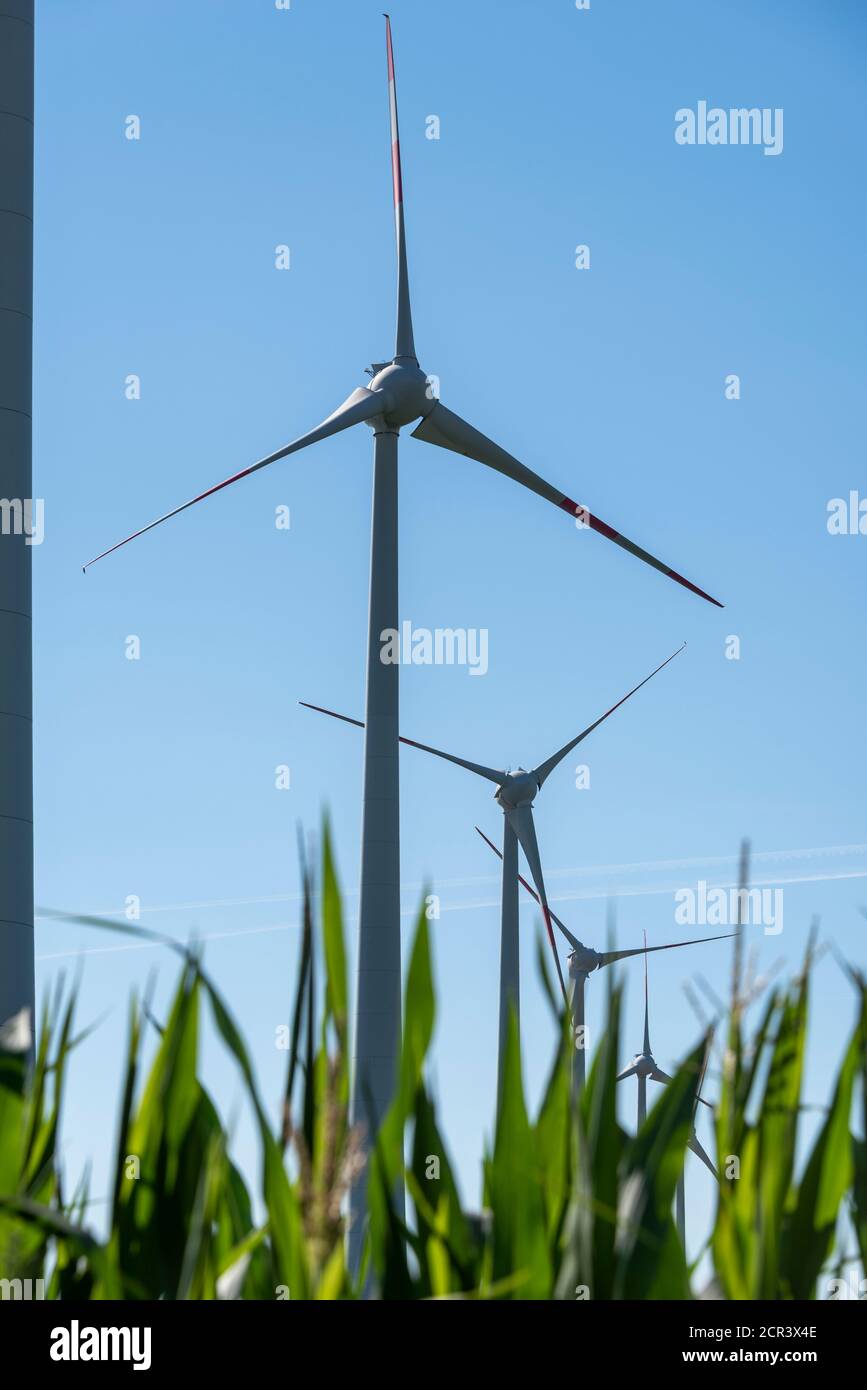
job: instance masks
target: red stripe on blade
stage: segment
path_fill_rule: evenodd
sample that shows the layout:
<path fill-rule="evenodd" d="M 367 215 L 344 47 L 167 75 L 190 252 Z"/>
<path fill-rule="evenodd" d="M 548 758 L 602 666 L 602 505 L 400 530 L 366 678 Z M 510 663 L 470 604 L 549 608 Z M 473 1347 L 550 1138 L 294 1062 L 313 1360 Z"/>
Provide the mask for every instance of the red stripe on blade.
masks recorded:
<path fill-rule="evenodd" d="M 559 505 L 564 510 L 578 519 L 582 520 L 585 525 L 590 527 L 609 539 L 618 540 L 621 534 L 596 517 L 585 507 L 564 496 Z"/>
<path fill-rule="evenodd" d="M 720 608 L 724 605 L 680 574 L 661 562 L 586 509 L 564 495 L 559 505 L 566 512 L 582 521 L 584 525 L 619 545 L 630 553 L 657 569 L 703 599 Z"/>
<path fill-rule="evenodd" d="M 220 491 L 224 488 L 256 471 L 264 465 L 260 462 L 250 466 L 213 486 L 185 503 L 133 533 L 87 562 L 83 567 L 84 571 L 99 560 L 103 559 L 117 550 L 188 508 Z"/>
<path fill-rule="evenodd" d="M 667 575 L 697 595 L 714 605 L 723 608 L 723 604 L 695 585 L 690 581 L 669 568 Z"/>
<path fill-rule="evenodd" d="M 568 1008 L 568 996 L 556 946 L 549 909 L 545 904 L 542 904 L 542 908 L 550 945 L 554 958 L 559 982 L 564 1001 Z"/>

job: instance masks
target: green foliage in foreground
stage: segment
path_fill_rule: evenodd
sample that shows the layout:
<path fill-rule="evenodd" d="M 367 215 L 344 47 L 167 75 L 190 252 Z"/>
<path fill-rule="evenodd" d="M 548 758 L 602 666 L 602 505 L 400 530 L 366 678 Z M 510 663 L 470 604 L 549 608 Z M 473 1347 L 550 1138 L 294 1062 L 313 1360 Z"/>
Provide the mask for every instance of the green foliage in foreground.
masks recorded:
<path fill-rule="evenodd" d="M 621 989 L 610 981 L 606 1023 L 577 1112 L 570 1099 L 569 1031 L 555 1009 L 553 1065 L 536 1117 L 527 1112 L 517 1031 L 512 1032 L 492 1149 L 484 1163 L 484 1212 L 464 1210 L 424 1072 L 436 1017 L 427 923 L 419 917 L 407 978 L 399 1092 L 370 1160 L 368 1253 L 357 1284 L 344 1263 L 343 1198 L 360 1171 L 362 1149 L 348 1122 L 348 1000 L 341 905 L 326 832 L 324 839 L 319 930 L 313 929 L 309 875 L 281 1120 L 276 1128 L 261 1097 L 242 1037 L 197 955 L 162 937 L 181 957 L 180 977 L 169 1016 L 160 1029 L 143 1000 L 132 1002 L 107 1238 L 89 1232 L 87 1180 L 69 1195 L 61 1184 L 59 1121 L 67 1066 L 74 1048 L 74 998 L 60 992 L 46 1011 L 33 1066 L 7 1036 L 0 1052 L 0 1279 L 46 1279 L 46 1296 L 78 1299 L 355 1298 L 371 1287 L 388 1299 L 439 1297 L 573 1299 L 580 1288 L 592 1299 L 691 1298 L 695 1292 L 671 1215 L 710 1035 L 700 1038 L 633 1137 L 616 1120 L 615 1079 L 622 1055 L 620 1043 Z M 737 950 L 716 1118 L 717 1164 L 722 1177 L 709 1248 L 717 1293 L 727 1299 L 811 1299 L 841 1253 L 837 1237 L 848 1231 L 867 1264 L 867 1149 L 849 1130 L 857 1079 L 862 1105 L 867 1106 L 867 994 L 863 977 L 851 972 L 857 1016 L 824 1114 L 806 1158 L 796 1165 L 811 958 L 797 981 L 762 995 L 758 1024 L 748 1037 Z M 265 1221 L 257 1226 L 247 1183 L 229 1158 L 226 1126 L 198 1077 L 198 1042 L 203 1006 L 240 1072 L 260 1133 L 262 1162 L 257 1206 Z M 158 1044 L 147 1076 L 142 1075 L 142 1033 L 147 1026 L 158 1028 Z M 402 1177 L 407 1191 L 406 1213 L 395 1201 Z M 153 937 L 124 923 L 116 929 Z"/>

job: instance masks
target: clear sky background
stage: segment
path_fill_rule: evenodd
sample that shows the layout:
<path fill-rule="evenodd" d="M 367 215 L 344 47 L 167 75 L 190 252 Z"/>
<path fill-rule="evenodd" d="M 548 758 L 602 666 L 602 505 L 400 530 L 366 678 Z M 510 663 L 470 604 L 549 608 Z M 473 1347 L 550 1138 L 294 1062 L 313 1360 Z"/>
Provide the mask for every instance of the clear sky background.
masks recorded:
<path fill-rule="evenodd" d="M 864 965 L 867 840 L 864 802 L 865 538 L 827 534 L 827 501 L 866 486 L 863 432 L 865 342 L 863 125 L 866 12 L 858 3 L 781 0 L 543 3 L 392 0 L 416 345 L 424 368 L 440 377 L 443 401 L 591 509 L 726 602 L 719 612 L 486 468 L 407 438 L 401 442 L 401 616 L 418 626 L 488 629 L 489 671 L 413 666 L 401 672 L 402 731 L 489 765 L 538 764 L 686 640 L 687 650 L 582 747 L 591 789 L 576 790 L 572 758 L 547 782 L 536 819 L 552 900 L 576 935 L 603 944 L 607 896 L 616 893 L 619 944 L 678 940 L 673 891 L 698 882 L 731 883 L 741 836 L 753 839 L 756 880 L 785 887 L 783 934 L 751 933 L 762 963 L 797 967 L 814 914 L 824 937 Z M 36 489 L 46 500 L 46 539 L 35 556 L 38 902 L 116 914 L 137 893 L 147 926 L 208 939 L 206 960 L 250 1041 L 263 1090 L 276 1109 L 286 1063 L 274 1033 L 288 1018 L 298 940 L 297 821 L 313 830 L 329 807 L 350 918 L 357 910 L 362 737 L 297 707 L 300 698 L 363 714 L 371 459 L 371 435 L 360 427 L 246 480 L 81 575 L 81 563 L 123 535 L 319 422 L 393 349 L 394 267 L 383 24 L 378 3 L 297 0 L 283 13 L 269 0 L 41 1 L 37 8 Z M 489 787 L 461 771 L 408 750 L 402 765 L 402 859 L 406 937 L 425 880 L 443 899 L 432 934 L 440 1002 L 434 1068 L 446 1129 L 468 1200 L 479 1198 L 481 1149 L 493 1123 L 498 964 L 498 865 L 472 829 L 501 834 Z M 158 968 L 158 1015 L 176 978 L 167 954 L 42 921 L 36 930 L 40 990 L 83 955 L 82 1024 L 109 1012 L 75 1059 L 64 1132 L 70 1179 L 91 1158 L 95 1198 L 107 1191 L 129 994 Z M 698 1033 L 682 983 L 699 971 L 722 993 L 731 963 L 725 944 L 650 958 L 651 1036 L 658 1063 L 670 1071 Z M 784 152 L 676 145 L 674 111 L 704 99 L 711 105 L 784 108 Z M 807 1099 L 824 1102 L 855 1002 L 829 954 L 815 973 Z M 534 1103 L 550 1060 L 551 1028 L 534 970 L 535 911 L 522 913 L 525 1067 Z M 241 1094 L 232 1065 L 208 1038 L 205 1074 L 226 1116 Z M 699 1242 L 713 1182 L 692 1162 L 687 1183 L 691 1244 Z M 629 963 L 624 1065 L 641 1040 L 641 969 Z M 257 1146 L 242 1114 L 235 1149 L 252 1176 Z M 589 984 L 590 1034 L 599 1020 L 605 977 Z M 279 243 L 291 246 L 291 271 L 273 268 Z M 590 244 L 591 269 L 575 270 L 576 244 Z M 724 399 L 727 374 L 741 376 L 741 400 Z M 129 373 L 141 376 L 141 401 L 124 399 Z M 141 117 L 141 141 L 124 138 L 129 114 Z M 624 1085 L 623 1121 L 633 1122 L 635 1094 Z M 278 505 L 291 507 L 291 530 L 274 527 Z M 279 764 L 291 767 L 291 789 L 274 788 Z M 141 638 L 141 660 L 125 659 L 128 636 Z M 425 138 L 428 116 L 440 117 L 440 140 Z M 725 659 L 728 636 L 740 638 L 740 660 Z"/>

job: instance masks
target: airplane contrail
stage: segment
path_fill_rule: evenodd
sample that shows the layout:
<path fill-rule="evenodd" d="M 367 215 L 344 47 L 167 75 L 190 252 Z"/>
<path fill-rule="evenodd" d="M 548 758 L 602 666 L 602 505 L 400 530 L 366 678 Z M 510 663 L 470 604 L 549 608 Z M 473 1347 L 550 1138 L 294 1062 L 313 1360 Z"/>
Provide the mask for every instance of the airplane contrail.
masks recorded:
<path fill-rule="evenodd" d="M 601 891 L 578 892 L 549 895 L 551 904 L 628 897 L 661 896 L 675 893 L 683 884 L 668 884 L 664 886 L 646 884 L 636 888 L 621 888 L 617 892 Z M 786 886 L 867 878 L 867 869 L 831 873 L 808 874 L 790 878 L 751 878 L 749 887 Z M 43 961 L 153 949 L 157 949 L 165 943 L 146 941 L 41 954 L 35 960 Z M 287 922 L 264 926 L 250 927 L 194 934 L 195 942 L 223 940 L 258 934 L 270 934 L 293 931 L 300 927 L 300 922 Z M 454 903 L 440 902 L 440 914 L 499 908 L 499 897 Z M 243 905 L 247 902 L 277 902 L 287 900 L 279 898 L 246 900 L 225 900 L 227 905 Z M 736 880 L 710 884 L 709 888 L 733 889 L 739 886 Z M 401 917 L 410 921 L 417 917 L 418 906 L 401 910 Z M 37 920 L 58 922 L 57 914 L 37 913 Z M 671 861 L 677 863 L 707 865 L 708 860 Z M 116 913 L 88 913 L 81 915 L 96 916 L 105 915 L 107 924 Z M 800 853 L 807 855 L 815 852 L 779 851 L 793 857 Z M 357 915 L 347 915 L 346 923 L 357 923 Z M 172 906 L 147 910 L 177 910 Z M 215 900 L 208 906 L 222 906 L 223 902 Z M 464 884 L 465 880 L 455 880 L 455 884 Z M 867 846 L 856 847 L 867 851 Z"/>
<path fill-rule="evenodd" d="M 546 870 L 547 878 L 588 877 L 603 874 L 610 875 L 678 869 L 704 868 L 738 862 L 739 852 L 724 855 L 596 865 Z M 194 900 L 180 903 L 141 904 L 141 914 L 197 911 L 231 907 L 240 907 L 301 902 L 304 895 L 296 893 L 230 898 Z M 867 844 L 858 844 L 751 852 L 750 861 L 752 865 L 824 857 L 862 856 L 867 854 Z M 435 880 L 440 889 L 500 883 L 499 875 L 478 875 Z M 85 910 L 80 915 L 118 917 L 122 910 L 115 907 Z M 433 883 L 431 879 L 402 885 L 405 892 L 419 892 Z M 615 889 L 604 893 L 561 895 L 559 902 L 584 897 L 614 896 Z M 631 890 L 624 887 L 616 889 L 616 894 L 625 896 L 635 893 L 669 891 L 655 888 Z M 815 882 L 836 877 L 855 878 L 863 876 L 861 870 L 839 875 L 816 875 Z M 54 915 L 44 913 L 37 909 L 37 920 L 48 920 Z M 357 893 L 344 892 L 344 900 L 358 897 Z M 805 878 L 790 882 L 811 881 Z M 762 886 L 756 879 L 753 886 Z M 780 883 L 784 881 L 777 879 L 771 882 Z"/>

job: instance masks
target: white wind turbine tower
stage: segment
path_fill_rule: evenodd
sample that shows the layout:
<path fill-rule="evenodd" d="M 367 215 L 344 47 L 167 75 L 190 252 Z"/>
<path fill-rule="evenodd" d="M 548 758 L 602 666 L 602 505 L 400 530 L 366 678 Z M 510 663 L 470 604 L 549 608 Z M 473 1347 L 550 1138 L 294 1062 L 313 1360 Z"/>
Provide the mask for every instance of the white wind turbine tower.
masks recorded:
<path fill-rule="evenodd" d="M 636 1075 L 638 1085 L 636 1129 L 640 1129 L 646 1117 L 646 1086 L 648 1078 L 661 1084 L 669 1084 L 672 1078 L 658 1066 L 652 1054 L 649 1032 L 648 980 L 647 959 L 645 954 L 645 990 L 644 1035 L 642 1052 L 635 1055 L 632 1062 L 617 1075 L 617 1082 Z M 708 1102 L 701 1098 L 700 1093 L 704 1075 L 703 1067 L 693 1111 L 693 1128 L 687 1146 L 702 1162 L 719 1182 L 719 1177 L 716 1169 L 697 1137 L 694 1126 L 695 1110 L 699 1102 L 712 1109 Z M 676 1212 L 677 1226 L 682 1245 L 685 1250 L 685 1198 L 683 1173 L 680 1174 L 676 1191 Z"/>
<path fill-rule="evenodd" d="M 576 1091 L 583 1089 L 586 1069 L 586 1051 L 583 1031 L 585 1023 L 585 994 L 588 977 L 594 971 L 627 958 L 667 950 L 726 939 L 737 933 L 731 933 L 650 947 L 645 947 L 599 952 L 585 945 L 571 933 L 560 918 L 549 908 L 550 917 L 569 943 L 571 948 L 567 963 L 571 988 L 569 996 L 575 1045 L 572 1066 L 573 1085 Z M 529 895 L 541 906 L 539 895 L 520 873 L 517 878 Z M 502 861 L 502 853 L 488 836 L 476 825 L 477 833 Z"/>
<path fill-rule="evenodd" d="M 282 447 L 201 492 L 95 557 L 100 559 L 190 507 L 279 460 L 357 424 L 366 423 L 374 433 L 374 454 L 367 664 L 360 901 L 351 1103 L 353 1122 L 365 1122 L 372 1108 L 374 1124 L 385 1114 L 393 1094 L 400 1035 L 400 888 L 399 883 L 398 664 L 381 661 L 381 633 L 398 628 L 398 437 L 401 429 L 419 420 L 412 436 L 473 459 L 514 481 L 709 602 L 721 607 L 718 601 L 549 483 L 437 400 L 416 355 L 411 314 L 394 66 L 390 21 L 386 15 L 386 31 L 392 174 L 397 261 L 397 319 L 394 357 L 388 362 L 375 362 L 367 369 L 372 378 L 369 387 L 357 387 L 321 424 Z M 350 1261 L 356 1266 L 363 1238 L 364 1180 L 351 1189 Z M 533 411 L 553 409 L 553 401 L 534 399 Z"/>
<path fill-rule="evenodd" d="M 502 879 L 498 1065 L 502 1066 L 506 1046 L 509 1011 L 512 1007 L 519 1018 L 520 1010 L 518 927 L 518 844 L 523 850 L 538 893 L 564 999 L 568 996 L 556 947 L 547 900 L 533 816 L 535 799 L 548 777 L 567 755 L 682 651 L 682 646 L 595 721 L 546 760 L 530 771 L 519 767 L 510 771 L 494 769 L 456 756 L 415 740 L 400 736 L 399 742 L 434 755 L 463 768 L 496 785 L 494 796 L 504 815 L 502 860 L 503 864 Z M 302 700 L 303 706 L 361 728 L 364 722 Z"/>

